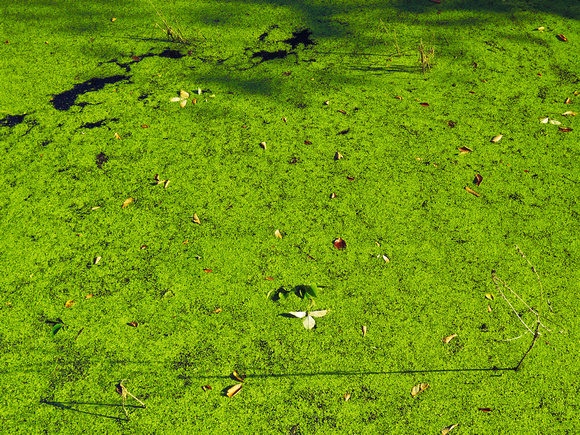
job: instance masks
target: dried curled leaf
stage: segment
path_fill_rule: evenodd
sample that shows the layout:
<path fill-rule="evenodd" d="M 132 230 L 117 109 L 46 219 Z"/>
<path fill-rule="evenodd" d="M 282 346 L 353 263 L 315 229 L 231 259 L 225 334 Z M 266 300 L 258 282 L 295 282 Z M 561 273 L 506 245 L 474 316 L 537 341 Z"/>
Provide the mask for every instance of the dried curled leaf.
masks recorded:
<path fill-rule="evenodd" d="M 471 149 L 467 147 L 461 147 L 457 149 L 460 151 L 460 155 L 465 154 L 473 151 L 471 150 L 473 149 Z"/>
<path fill-rule="evenodd" d="M 486 299 L 491 300 L 493 301 L 495 297 L 494 296 L 493 294 L 488 293 L 486 294 L 485 295 Z"/>
<path fill-rule="evenodd" d="M 567 37 L 562 34 L 558 34 L 557 37 L 559 39 L 564 42 L 568 42 L 568 41 Z"/>
<path fill-rule="evenodd" d="M 465 190 L 468 192 L 478 197 L 480 197 L 480 194 L 475 191 L 468 186 L 467 187 L 466 185 Z"/>
<path fill-rule="evenodd" d="M 307 312 L 290 312 L 287 314 L 289 314 L 297 318 L 302 318 L 306 316 L 307 314 Z"/>
<path fill-rule="evenodd" d="M 561 114 L 564 116 L 577 116 L 577 113 L 572 111 L 567 111 Z"/>
<path fill-rule="evenodd" d="M 75 304 L 74 300 L 68 300 L 65 304 L 65 308 L 69 308 L 71 307 Z"/>
<path fill-rule="evenodd" d="M 234 370 L 231 375 L 232 377 L 240 382 L 244 382 L 245 376 L 240 375 L 237 371 L 238 370 Z"/>
<path fill-rule="evenodd" d="M 442 341 L 447 344 L 448 343 L 454 338 L 457 337 L 457 334 L 452 334 L 452 335 L 445 337 L 444 337 Z"/>
<path fill-rule="evenodd" d="M 193 221 L 194 223 L 201 224 L 201 222 L 197 214 L 195 212 L 193 216 Z"/>
<path fill-rule="evenodd" d="M 571 132 L 572 130 L 572 128 L 568 127 L 559 127 L 559 131 L 566 132 Z"/>
<path fill-rule="evenodd" d="M 261 142 L 260 144 L 260 148 L 261 146 L 265 151 L 267 148 L 266 142 Z"/>
<path fill-rule="evenodd" d="M 475 182 L 476 186 L 479 186 L 483 179 L 483 178 L 480 174 L 476 174 L 475 178 Z"/>
<path fill-rule="evenodd" d="M 344 158 L 343 154 L 342 156 L 338 151 L 335 153 L 334 160 L 339 160 Z"/>
<path fill-rule="evenodd" d="M 346 393 L 344 396 L 345 401 L 346 401 L 350 400 L 351 396 L 351 394 L 350 393 Z"/>
<path fill-rule="evenodd" d="M 243 385 L 244 384 L 239 383 L 229 388 L 226 393 L 227 397 L 230 398 L 237 394 L 241 389 Z"/>
<path fill-rule="evenodd" d="M 413 387 L 411 393 L 412 397 L 414 398 L 419 394 L 429 387 L 429 384 L 425 383 L 420 383 L 414 386 Z"/>
<path fill-rule="evenodd" d="M 367 333 L 367 327 L 368 326 L 364 325 L 362 327 L 362 336 L 365 337 Z"/>
<path fill-rule="evenodd" d="M 441 431 L 441 435 L 448 435 L 451 430 L 458 426 L 458 424 L 454 424 L 449 426 L 448 426 L 442 429 Z"/>
<path fill-rule="evenodd" d="M 499 134 L 501 135 L 498 135 L 492 138 L 491 141 L 492 143 L 496 143 L 500 141 L 502 139 L 503 135 Z"/>
<path fill-rule="evenodd" d="M 138 327 L 138 323 L 134 321 L 130 322 L 126 325 L 133 327 Z"/>
<path fill-rule="evenodd" d="M 336 249 L 341 250 L 346 248 L 346 243 L 343 239 L 339 238 L 336 238 L 333 243 Z"/>

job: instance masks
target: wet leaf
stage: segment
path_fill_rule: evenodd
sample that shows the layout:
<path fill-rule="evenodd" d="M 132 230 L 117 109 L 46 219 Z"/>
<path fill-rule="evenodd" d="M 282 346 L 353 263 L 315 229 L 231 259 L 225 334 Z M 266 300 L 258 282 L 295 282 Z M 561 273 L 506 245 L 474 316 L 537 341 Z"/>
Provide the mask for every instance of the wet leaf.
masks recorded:
<path fill-rule="evenodd" d="M 102 257 L 100 256 L 99 256 L 94 259 L 94 263 L 95 265 L 98 264 Z"/>
<path fill-rule="evenodd" d="M 429 384 L 425 383 L 419 383 L 412 388 L 411 393 L 412 397 L 414 398 L 419 394 L 421 393 L 429 387 Z"/>
<path fill-rule="evenodd" d="M 202 385 L 202 389 L 205 393 L 205 391 L 212 390 L 212 387 L 209 385 L 204 385 L 203 387 Z"/>
<path fill-rule="evenodd" d="M 479 411 L 486 412 L 491 412 L 492 410 L 493 409 L 489 408 L 485 407 L 487 408 L 478 408 Z"/>
<path fill-rule="evenodd" d="M 568 39 L 563 34 L 559 34 L 558 33 L 557 38 L 564 42 L 568 42 Z"/>
<path fill-rule="evenodd" d="M 478 197 L 480 197 L 480 194 L 479 194 L 468 186 L 467 187 L 466 185 L 465 190 L 468 192 Z"/>
<path fill-rule="evenodd" d="M 502 139 L 503 135 L 499 134 L 501 135 L 498 135 L 492 138 L 491 141 L 492 143 L 496 143 L 500 141 Z"/>
<path fill-rule="evenodd" d="M 267 148 L 266 142 L 261 142 L 260 144 L 260 148 L 261 146 L 265 151 Z"/>
<path fill-rule="evenodd" d="M 275 236 L 280 239 L 284 238 L 283 237 L 280 231 L 278 229 L 276 230 L 275 231 Z"/>
<path fill-rule="evenodd" d="M 343 239 L 339 238 L 336 238 L 333 243 L 335 248 L 339 250 L 341 250 L 346 248 L 346 243 Z"/>
<path fill-rule="evenodd" d="M 559 131 L 566 132 L 571 132 L 572 130 L 572 128 L 568 127 L 559 127 Z"/>
<path fill-rule="evenodd" d="M 203 271 L 207 273 L 210 273 L 214 270 L 210 269 L 203 269 Z"/>
<path fill-rule="evenodd" d="M 310 330 L 314 328 L 316 324 L 314 318 L 309 315 L 304 319 L 303 324 L 303 326 L 308 330 Z"/>
<path fill-rule="evenodd" d="M 452 335 L 445 337 L 444 337 L 442 341 L 447 344 L 448 343 L 456 337 L 457 337 L 457 334 L 452 334 Z"/>
<path fill-rule="evenodd" d="M 492 300 L 492 302 L 495 298 L 493 294 L 487 293 L 486 295 L 485 293 L 485 298 L 489 300 Z"/>
<path fill-rule="evenodd" d="M 561 114 L 564 116 L 575 116 L 578 114 L 575 112 L 571 111 L 567 111 Z"/>
<path fill-rule="evenodd" d="M 480 174 L 476 174 L 475 176 L 475 180 L 474 181 L 477 187 L 478 186 L 479 186 L 483 179 L 483 178 Z"/>
<path fill-rule="evenodd" d="M 423 107 L 429 107 L 429 103 L 424 102 L 419 104 L 422 106 Z"/>
<path fill-rule="evenodd" d="M 344 396 L 344 400 L 346 401 L 350 400 L 351 396 L 351 394 L 350 393 L 346 393 Z"/>
<path fill-rule="evenodd" d="M 231 375 L 232 377 L 240 382 L 244 382 L 245 376 L 240 375 L 237 371 L 238 370 L 234 370 Z"/>
<path fill-rule="evenodd" d="M 122 209 L 126 208 L 128 205 L 134 201 L 134 199 L 130 197 L 131 198 L 128 198 L 123 202 Z"/>
<path fill-rule="evenodd" d="M 343 110 L 339 110 L 337 111 L 345 115 L 347 114 L 347 112 Z"/>
<path fill-rule="evenodd" d="M 364 325 L 362 327 L 362 337 L 365 337 L 367 333 L 367 327 L 368 326 Z"/>
<path fill-rule="evenodd" d="M 305 312 L 290 312 L 287 314 L 289 314 L 297 318 L 302 318 L 306 316 L 308 314 Z"/>
<path fill-rule="evenodd" d="M 138 325 L 138 323 L 134 321 L 127 323 L 127 325 L 133 327 L 137 327 Z"/>
<path fill-rule="evenodd" d="M 313 317 L 321 317 L 325 316 L 328 312 L 330 310 L 319 310 L 317 311 L 313 311 L 309 312 L 309 315 Z"/>
<path fill-rule="evenodd" d="M 71 307 L 75 304 L 74 300 L 68 300 L 65 304 L 65 308 L 69 308 Z"/>
<path fill-rule="evenodd" d="M 201 222 L 197 214 L 195 213 L 194 212 L 193 218 L 193 222 L 197 224 L 201 224 Z"/>
<path fill-rule="evenodd" d="M 567 104 L 571 104 L 572 102 L 570 98 L 566 98 L 565 102 L 563 103 Z"/>
<path fill-rule="evenodd" d="M 227 397 L 230 398 L 237 394 L 241 389 L 243 385 L 244 384 L 239 383 L 229 388 L 226 393 Z"/>
<path fill-rule="evenodd" d="M 334 160 L 339 160 L 344 158 L 343 155 L 341 155 L 338 151 L 335 153 Z"/>
<path fill-rule="evenodd" d="M 460 156 L 461 154 L 465 154 L 473 151 L 469 148 L 467 147 L 461 147 L 457 149 L 460 151 Z"/>
<path fill-rule="evenodd" d="M 448 435 L 451 430 L 458 426 L 458 424 L 454 424 L 449 426 L 448 426 L 442 429 L 441 431 L 441 435 Z"/>

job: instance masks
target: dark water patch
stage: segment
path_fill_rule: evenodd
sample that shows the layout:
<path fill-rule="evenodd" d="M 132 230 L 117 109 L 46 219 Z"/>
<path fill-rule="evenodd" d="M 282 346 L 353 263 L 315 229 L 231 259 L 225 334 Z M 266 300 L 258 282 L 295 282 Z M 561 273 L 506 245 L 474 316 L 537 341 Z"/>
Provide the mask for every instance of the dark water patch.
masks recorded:
<path fill-rule="evenodd" d="M 56 110 L 63 111 L 69 110 L 75 103 L 78 96 L 89 92 L 95 92 L 103 89 L 108 84 L 114 84 L 123 81 L 128 81 L 131 77 L 124 75 L 116 75 L 102 78 L 93 78 L 81 83 L 74 85 L 72 89 L 63 92 L 54 96 L 51 102 Z M 80 103 L 79 106 L 84 106 L 88 103 Z"/>
<path fill-rule="evenodd" d="M 22 123 L 27 115 L 28 114 L 25 114 L 21 115 L 8 115 L 1 119 L 0 122 L 0 127 L 7 127 L 11 128 L 16 126 L 17 125 Z"/>
<path fill-rule="evenodd" d="M 119 121 L 119 118 L 113 118 L 109 120 L 105 119 L 91 123 L 85 123 L 80 126 L 80 128 L 84 128 L 91 129 L 106 126 L 107 122 L 112 121 L 114 122 Z M 111 130 L 110 127 L 106 127 L 110 130 Z"/>
<path fill-rule="evenodd" d="M 270 52 L 264 50 L 257 52 L 253 53 L 252 58 L 261 58 L 260 63 L 271 60 L 276 59 L 286 58 L 288 55 L 288 51 L 286 50 L 279 50 L 274 52 Z"/>
<path fill-rule="evenodd" d="M 100 153 L 96 155 L 96 165 L 100 168 L 102 168 L 102 165 L 107 162 L 108 162 L 109 158 L 104 152 L 100 152 Z"/>
<path fill-rule="evenodd" d="M 304 29 L 304 30 L 293 32 L 293 37 L 282 41 L 283 42 L 291 45 L 293 50 L 297 48 L 299 44 L 303 44 L 305 48 L 311 45 L 317 45 L 309 36 L 313 33 L 308 29 Z"/>

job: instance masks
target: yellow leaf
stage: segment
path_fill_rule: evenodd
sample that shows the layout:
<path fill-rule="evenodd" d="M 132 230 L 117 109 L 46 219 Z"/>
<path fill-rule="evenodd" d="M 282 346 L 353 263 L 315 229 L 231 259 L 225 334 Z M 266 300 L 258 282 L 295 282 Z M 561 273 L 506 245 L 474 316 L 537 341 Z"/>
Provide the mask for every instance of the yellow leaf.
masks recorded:
<path fill-rule="evenodd" d="M 260 145 L 265 151 L 267 147 L 266 145 L 266 142 L 261 142 Z"/>
<path fill-rule="evenodd" d="M 168 180 L 166 180 L 164 184 L 164 188 L 166 189 L 170 181 Z"/>
<path fill-rule="evenodd" d="M 421 383 L 416 385 L 412 388 L 411 394 L 414 399 L 418 394 L 419 394 L 429 387 L 429 384 L 425 383 Z"/>
<path fill-rule="evenodd" d="M 116 139 L 121 139 L 121 136 L 117 133 L 115 131 L 114 136 Z"/>
<path fill-rule="evenodd" d="M 487 311 L 491 313 L 492 311 L 491 307 L 488 303 Z"/>
<path fill-rule="evenodd" d="M 231 398 L 241 390 L 243 384 L 239 383 L 229 388 L 226 393 L 227 397 Z"/>
<path fill-rule="evenodd" d="M 283 237 L 280 231 L 277 229 L 275 232 L 275 236 L 280 239 L 284 238 Z"/>
<path fill-rule="evenodd" d="M 232 373 L 232 377 L 239 381 L 239 382 L 243 382 L 244 380 L 244 378 L 236 371 L 238 370 L 234 370 Z"/>
<path fill-rule="evenodd" d="M 69 300 L 65 303 L 65 307 L 68 308 L 72 307 L 75 303 L 73 300 Z"/>
<path fill-rule="evenodd" d="M 367 327 L 368 326 L 364 325 L 362 327 L 362 336 L 365 337 L 367 333 Z"/>
<path fill-rule="evenodd" d="M 193 221 L 194 223 L 201 224 L 201 222 L 197 214 L 195 212 L 193 216 Z"/>
<path fill-rule="evenodd" d="M 127 207 L 128 205 L 134 201 L 135 200 L 131 197 L 129 198 L 127 198 L 123 203 L 122 207 L 123 209 Z"/>
<path fill-rule="evenodd" d="M 453 334 L 453 335 L 448 336 L 442 339 L 443 343 L 449 343 L 453 338 L 457 337 L 457 334 Z"/>
<path fill-rule="evenodd" d="M 501 134 L 496 136 L 491 139 L 491 142 L 496 143 L 500 141 L 502 139 L 503 135 L 502 136 Z"/>
<path fill-rule="evenodd" d="M 94 263 L 95 265 L 98 264 L 102 257 L 100 256 L 99 256 L 94 259 Z"/>
<path fill-rule="evenodd" d="M 489 293 L 485 294 L 485 297 L 488 299 L 493 301 L 494 299 L 494 295 Z"/>
<path fill-rule="evenodd" d="M 334 158 L 335 160 L 339 160 L 344 158 L 343 155 L 342 155 L 337 151 L 335 154 Z"/>
<path fill-rule="evenodd" d="M 451 430 L 458 426 L 458 424 L 454 424 L 449 426 L 448 426 L 442 429 L 441 432 L 442 435 L 448 435 Z"/>
<path fill-rule="evenodd" d="M 350 393 L 346 393 L 344 396 L 345 401 L 348 401 L 350 399 L 351 395 Z"/>
<path fill-rule="evenodd" d="M 183 90 L 180 90 L 180 96 L 182 99 L 186 99 L 189 98 L 190 94 L 187 92 Z"/>

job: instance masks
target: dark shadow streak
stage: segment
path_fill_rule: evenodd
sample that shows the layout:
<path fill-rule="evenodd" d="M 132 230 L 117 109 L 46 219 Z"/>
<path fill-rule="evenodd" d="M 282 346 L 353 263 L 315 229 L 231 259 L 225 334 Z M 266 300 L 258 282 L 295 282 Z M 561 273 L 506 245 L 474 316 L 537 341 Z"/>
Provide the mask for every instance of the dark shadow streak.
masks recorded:
<path fill-rule="evenodd" d="M 64 409 L 81 413 L 101 417 L 115 420 L 124 421 L 128 421 L 124 418 L 118 417 L 101 414 L 87 411 L 83 411 L 68 405 L 88 405 L 99 406 L 120 407 L 123 405 L 119 404 L 109 404 L 93 402 L 60 402 L 48 401 L 41 398 L 40 403 L 48 404 L 57 408 Z M 126 405 L 125 408 L 143 408 L 142 406 Z"/>

